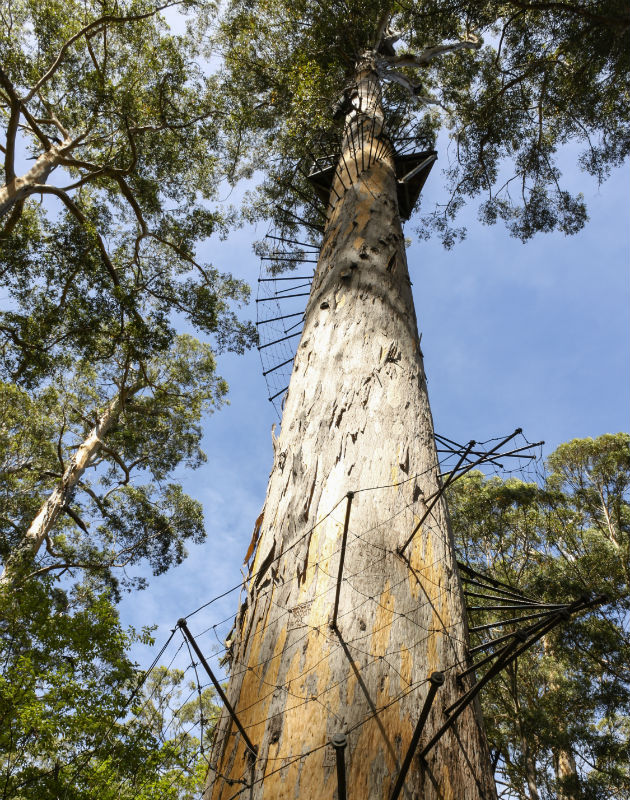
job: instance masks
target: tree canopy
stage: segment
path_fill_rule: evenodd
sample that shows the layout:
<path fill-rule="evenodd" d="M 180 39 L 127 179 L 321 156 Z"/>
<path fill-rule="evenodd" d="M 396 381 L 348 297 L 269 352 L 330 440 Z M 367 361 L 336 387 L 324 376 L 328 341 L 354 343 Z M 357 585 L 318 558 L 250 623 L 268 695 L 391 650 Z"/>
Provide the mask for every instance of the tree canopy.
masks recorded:
<path fill-rule="evenodd" d="M 140 673 L 127 655 L 130 645 L 147 645 L 152 642 L 150 630 L 124 630 L 107 595 L 84 586 L 65 592 L 48 577 L 30 583 L 27 591 L 16 591 L 2 609 L 0 655 L 3 667 L 0 677 L 0 796 L 4 800 L 66 797 L 73 800 L 93 798 L 164 798 L 170 800 L 193 800 L 201 789 L 207 767 L 199 737 L 200 728 L 206 740 L 211 736 L 217 709 L 213 702 L 214 690 L 201 687 L 181 670 L 159 668 L 147 675 Z M 200 726 L 200 713 L 206 722 Z"/>
<path fill-rule="evenodd" d="M 150 632 L 124 631 L 114 605 L 123 589 L 142 588 L 150 571 L 157 575 L 183 560 L 187 544 L 206 537 L 200 502 L 187 495 L 175 473 L 178 467 L 194 469 L 206 460 L 201 446 L 203 418 L 223 404 L 228 386 L 218 373 L 216 356 L 227 350 L 240 354 L 255 341 L 255 328 L 237 317 L 236 308 L 248 299 L 250 287 L 199 257 L 209 236 L 224 236 L 233 219 L 214 201 L 224 170 L 220 144 L 221 94 L 204 66 L 206 39 L 217 8 L 206 2 L 38 2 L 11 0 L 0 8 L 0 110 L 4 180 L 0 192 L 0 274 L 6 294 L 0 319 L 0 560 L 4 569 L 0 584 L 3 674 L 0 683 L 2 797 L 192 797 L 202 784 L 206 764 L 197 761 L 199 744 L 191 730 L 200 698 L 208 721 L 213 717 L 212 693 L 205 690 L 193 705 L 183 696 L 184 676 L 167 670 L 149 677 L 143 696 L 133 695 L 140 678 L 128 649 L 151 641 Z"/>
<path fill-rule="evenodd" d="M 628 155 L 629 140 L 627 89 L 630 64 L 630 14 L 624 2 L 598 0 L 586 3 L 492 2 L 455 2 L 392 3 L 346 0 L 324 5 L 306 0 L 296 3 L 253 3 L 236 0 L 228 5 L 223 44 L 228 83 L 235 97 L 232 113 L 239 122 L 234 126 L 233 147 L 248 168 L 265 168 L 275 157 L 264 214 L 296 184 L 293 163 L 322 153 L 321 138 L 333 128 L 331 106 L 342 98 L 360 53 L 376 47 L 388 104 L 411 125 L 420 149 L 433 147 L 441 130 L 448 134 L 447 201 L 422 217 L 421 235 L 436 228 L 447 246 L 464 233 L 454 225 L 458 211 L 467 201 L 478 197 L 480 219 L 487 224 L 502 220 L 512 234 L 526 241 L 538 231 L 577 232 L 588 218 L 582 195 L 564 188 L 558 161 L 562 146 L 573 143 L 576 163 L 599 182 Z M 255 140 L 243 132 L 246 128 L 260 132 Z"/>
<path fill-rule="evenodd" d="M 220 155 L 221 94 L 201 63 L 216 9 L 209 3 L 174 2 L 159 6 L 149 2 L 73 4 L 14 2 L 8 4 L 0 20 L 0 111 L 5 125 L 3 219 L 0 271 L 10 300 L 0 314 L 0 376 L 5 414 L 0 433 L 3 445 L 0 480 L 7 503 L 2 514 L 3 562 L 14 570 L 18 560 L 41 557 L 24 575 L 90 569 L 114 586 L 113 567 L 123 568 L 144 558 L 157 573 L 183 558 L 185 540 L 200 541 L 204 534 L 200 507 L 169 476 L 179 464 L 194 468 L 203 462 L 200 422 L 204 414 L 221 404 L 227 387 L 216 373 L 216 354 L 226 350 L 241 352 L 256 340 L 253 325 L 238 319 L 233 307 L 247 300 L 249 287 L 198 258 L 197 250 L 211 234 L 224 234 L 230 217 L 209 205 L 224 172 Z M 173 34 L 163 16 L 168 11 L 182 31 Z M 176 334 L 184 323 L 189 333 Z"/>

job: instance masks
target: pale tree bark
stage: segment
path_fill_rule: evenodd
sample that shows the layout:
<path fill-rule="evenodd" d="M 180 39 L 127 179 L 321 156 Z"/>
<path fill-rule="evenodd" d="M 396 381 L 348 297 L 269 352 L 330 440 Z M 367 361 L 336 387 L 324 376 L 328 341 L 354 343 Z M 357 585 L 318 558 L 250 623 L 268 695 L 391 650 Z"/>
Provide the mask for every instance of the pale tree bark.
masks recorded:
<path fill-rule="evenodd" d="M 328 800 L 338 797 L 334 757 L 327 743 L 334 733 L 347 733 L 346 762 L 349 799 L 382 800 L 390 794 L 428 691 L 427 677 L 436 669 L 447 673 L 421 737 L 421 747 L 445 720 L 443 709 L 460 695 L 455 666 L 466 661 L 467 627 L 446 508 L 439 501 L 402 557 L 396 550 L 408 539 L 439 482 L 432 421 L 398 208 L 393 157 L 383 146 L 378 77 L 369 59 L 358 68 L 354 110 L 348 115 L 342 180 L 336 177 L 324 238 L 285 406 L 246 598 L 237 618 L 228 696 L 258 753 L 252 764 L 243 738 L 225 712 L 217 727 L 207 799 L 226 800 L 239 794 L 252 800 L 292 798 Z M 476 707 L 468 708 L 428 755 L 425 767 L 415 756 L 402 795 L 410 800 L 490 800 L 496 797 L 488 753 Z M 353 493 L 336 631 L 331 625 L 348 491 Z M 352 139 L 363 140 L 363 153 L 354 158 Z"/>
<path fill-rule="evenodd" d="M 0 578 L 0 587 L 11 585 L 17 572 L 23 565 L 34 559 L 49 536 L 57 520 L 69 502 L 72 495 L 85 471 L 101 451 L 104 439 L 108 433 L 116 424 L 126 401 L 141 388 L 139 384 L 126 390 L 121 390 L 108 404 L 87 436 L 78 447 L 55 488 L 42 505 L 16 549 L 7 560 Z"/>
<path fill-rule="evenodd" d="M 50 174 L 59 164 L 63 157 L 63 152 L 73 142 L 69 139 L 59 144 L 54 144 L 37 158 L 30 170 L 20 177 L 15 177 L 0 189 L 0 217 L 10 212 L 16 204 L 22 202 L 29 196 L 37 192 L 39 187 L 45 184 Z"/>
<path fill-rule="evenodd" d="M 554 764 L 558 789 L 557 796 L 558 800 L 580 800 L 579 781 L 576 762 L 572 752 L 569 748 L 558 748 L 554 750 Z"/>

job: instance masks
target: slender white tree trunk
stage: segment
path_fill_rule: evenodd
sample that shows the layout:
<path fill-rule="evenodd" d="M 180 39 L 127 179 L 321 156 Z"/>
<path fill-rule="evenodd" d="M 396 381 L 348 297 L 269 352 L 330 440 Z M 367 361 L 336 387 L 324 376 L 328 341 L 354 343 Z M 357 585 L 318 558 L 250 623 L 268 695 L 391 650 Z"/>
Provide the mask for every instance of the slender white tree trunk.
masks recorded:
<path fill-rule="evenodd" d="M 100 451 L 104 438 L 117 422 L 125 401 L 140 388 L 135 387 L 125 392 L 121 392 L 109 403 L 84 441 L 80 444 L 55 488 L 46 500 L 33 520 L 19 545 L 9 558 L 0 577 L 0 586 L 11 584 L 16 568 L 35 557 L 46 540 L 86 469 Z"/>
<path fill-rule="evenodd" d="M 531 800 L 540 800 L 537 777 L 536 764 L 535 759 L 533 755 L 526 735 L 521 735 L 521 744 L 522 750 L 529 796 Z"/>
<path fill-rule="evenodd" d="M 285 798 L 328 800 L 338 797 L 334 755 L 327 743 L 335 733 L 347 733 L 346 765 L 349 800 L 386 800 L 394 784 L 428 691 L 427 679 L 434 670 L 446 672 L 421 740 L 422 746 L 445 720 L 443 708 L 463 692 L 456 682 L 457 665 L 465 662 L 467 635 L 464 607 L 445 507 L 439 502 L 405 552 L 408 564 L 397 551 L 415 527 L 439 481 L 433 430 L 398 208 L 393 157 L 383 142 L 378 80 L 370 61 L 358 67 L 355 109 L 349 116 L 344 160 L 331 197 L 340 196 L 329 215 L 275 451 L 258 546 L 245 601 L 238 615 L 228 696 L 259 753 L 251 766 L 243 739 L 225 712 L 218 726 L 208 798 L 225 800 L 253 781 L 242 797 L 270 800 Z M 427 756 L 426 767 L 415 757 L 402 796 L 410 800 L 490 800 L 496 797 L 489 758 L 476 709 L 469 708 Z M 331 625 L 348 491 L 353 493 L 336 632 Z M 354 148 L 360 140 L 364 148 L 355 161 Z"/>
<path fill-rule="evenodd" d="M 24 200 L 31 194 L 37 191 L 37 186 L 45 184 L 50 174 L 59 163 L 62 151 L 72 141 L 69 139 L 58 145 L 54 145 L 48 150 L 40 155 L 29 170 L 22 177 L 16 177 L 9 183 L 0 188 L 0 218 L 11 211 L 15 204 Z"/>

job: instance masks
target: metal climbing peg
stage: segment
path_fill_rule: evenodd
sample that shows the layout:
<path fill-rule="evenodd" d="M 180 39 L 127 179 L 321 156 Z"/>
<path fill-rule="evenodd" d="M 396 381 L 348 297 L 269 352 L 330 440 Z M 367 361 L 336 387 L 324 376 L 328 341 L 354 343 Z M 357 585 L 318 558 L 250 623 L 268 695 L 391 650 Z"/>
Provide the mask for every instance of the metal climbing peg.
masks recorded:
<path fill-rule="evenodd" d="M 347 737 L 342 733 L 336 733 L 331 739 L 331 745 L 335 748 L 338 786 L 338 800 L 346 800 L 346 782 L 345 761 L 344 752 L 347 745 Z"/>

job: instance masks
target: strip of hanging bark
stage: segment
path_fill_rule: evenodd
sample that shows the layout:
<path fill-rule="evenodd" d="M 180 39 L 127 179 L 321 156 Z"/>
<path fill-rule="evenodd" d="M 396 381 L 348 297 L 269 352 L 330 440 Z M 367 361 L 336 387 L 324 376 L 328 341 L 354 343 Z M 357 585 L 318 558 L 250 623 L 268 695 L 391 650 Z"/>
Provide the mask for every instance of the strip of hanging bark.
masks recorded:
<path fill-rule="evenodd" d="M 251 540 L 243 563 L 246 564 L 248 563 L 257 545 L 260 533 L 262 522 L 264 518 L 264 507 L 263 510 L 257 519 L 255 523 L 253 532 Z"/>

